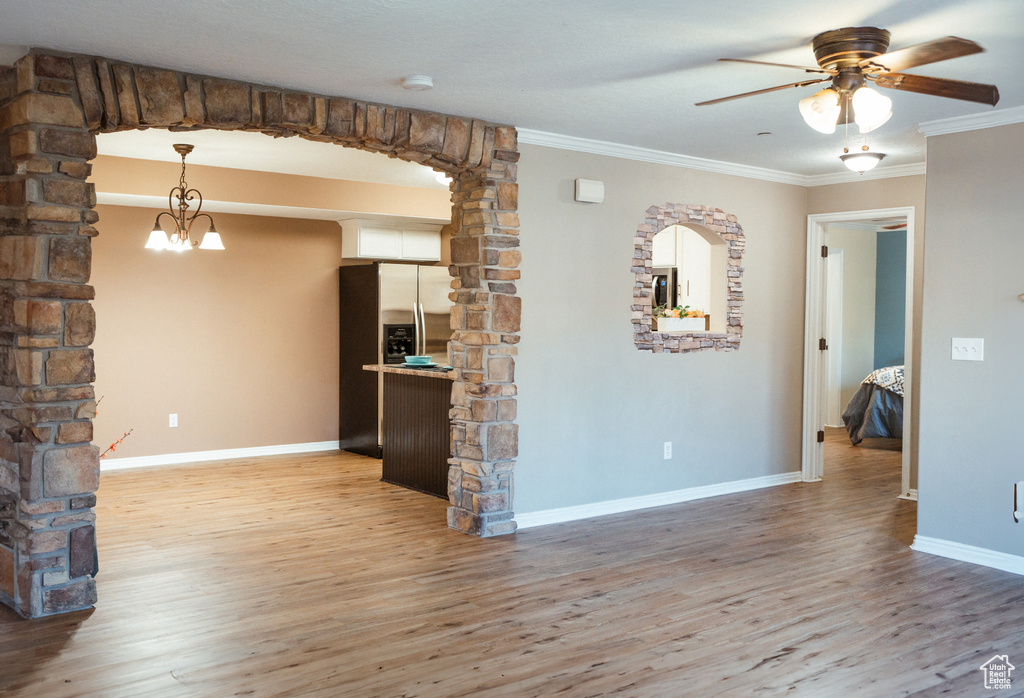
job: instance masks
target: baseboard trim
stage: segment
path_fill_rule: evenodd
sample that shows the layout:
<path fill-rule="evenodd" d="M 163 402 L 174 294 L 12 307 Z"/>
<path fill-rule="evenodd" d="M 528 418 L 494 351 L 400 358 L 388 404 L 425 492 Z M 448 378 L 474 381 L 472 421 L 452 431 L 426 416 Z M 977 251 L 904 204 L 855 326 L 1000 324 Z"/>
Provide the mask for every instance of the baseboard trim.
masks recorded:
<path fill-rule="evenodd" d="M 803 479 L 800 471 L 793 472 L 665 492 L 534 512 L 515 515 L 518 530 L 535 527 L 651 508 L 729 494 L 799 482 Z"/>
<path fill-rule="evenodd" d="M 166 465 L 182 464 L 207 461 L 217 461 L 241 458 L 337 450 L 339 446 L 339 440 L 230 449 L 226 449 L 145 456 L 101 460 L 101 472 Z"/>
<path fill-rule="evenodd" d="M 920 552 L 997 569 L 1024 576 L 1024 557 L 1009 554 L 946 540 L 917 535 L 910 549 Z"/>

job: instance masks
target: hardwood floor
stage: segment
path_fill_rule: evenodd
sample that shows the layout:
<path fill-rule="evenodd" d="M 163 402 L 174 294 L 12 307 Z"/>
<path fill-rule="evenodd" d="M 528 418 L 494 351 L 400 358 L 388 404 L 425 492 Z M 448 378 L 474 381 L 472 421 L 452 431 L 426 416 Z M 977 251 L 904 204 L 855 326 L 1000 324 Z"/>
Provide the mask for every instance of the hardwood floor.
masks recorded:
<path fill-rule="evenodd" d="M 984 695 L 980 665 L 999 652 L 1018 664 L 1024 660 L 1024 580 L 1019 576 L 912 552 L 915 503 L 899 500 L 899 452 L 854 448 L 834 431 L 829 434 L 826 479 L 520 532 L 514 536 L 480 541 L 446 529 L 443 501 L 378 482 L 379 462 L 347 454 L 319 454 L 104 473 L 99 495 L 100 601 L 94 612 L 28 622 L 0 608 L 0 694 L 7 696 L 588 696 L 612 694 L 631 696 L 825 696 Z"/>

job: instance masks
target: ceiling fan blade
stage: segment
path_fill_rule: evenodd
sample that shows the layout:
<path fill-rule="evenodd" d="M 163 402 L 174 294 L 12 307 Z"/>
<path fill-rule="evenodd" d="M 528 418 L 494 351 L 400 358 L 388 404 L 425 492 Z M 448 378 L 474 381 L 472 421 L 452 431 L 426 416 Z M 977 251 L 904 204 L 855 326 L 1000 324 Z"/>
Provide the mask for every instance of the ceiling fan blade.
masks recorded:
<path fill-rule="evenodd" d="M 887 226 L 882 226 L 882 230 L 895 230 L 907 227 L 907 223 L 901 223 Z"/>
<path fill-rule="evenodd" d="M 776 91 L 791 88 L 798 88 L 823 82 L 830 81 L 831 77 L 821 78 L 772 87 L 716 99 L 698 103 L 694 106 L 704 106 L 742 98 Z"/>
<path fill-rule="evenodd" d="M 877 85 L 888 88 L 981 103 L 995 106 L 999 99 L 999 93 L 996 86 L 992 85 L 900 73 L 885 73 L 871 77 Z"/>
<path fill-rule="evenodd" d="M 887 73 L 892 73 L 923 65 L 982 52 L 985 50 L 975 42 L 957 37 L 950 36 L 932 41 L 914 45 L 862 60 L 859 64 L 861 68 L 868 70 L 874 68 L 879 69 Z"/>
<path fill-rule="evenodd" d="M 791 68 L 801 70 L 810 73 L 820 73 L 824 74 L 835 75 L 836 71 L 819 68 L 769 62 L 758 61 L 743 59 L 725 58 L 721 58 L 717 61 L 724 62 L 733 62 L 749 64 L 769 66 Z"/>

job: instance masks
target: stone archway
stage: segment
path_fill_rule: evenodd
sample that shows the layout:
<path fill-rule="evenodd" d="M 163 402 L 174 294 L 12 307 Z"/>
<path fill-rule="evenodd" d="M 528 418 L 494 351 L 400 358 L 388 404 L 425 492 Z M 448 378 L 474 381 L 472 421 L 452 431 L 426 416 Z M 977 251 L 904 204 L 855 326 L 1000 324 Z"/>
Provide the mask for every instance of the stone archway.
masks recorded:
<path fill-rule="evenodd" d="M 0 429 L 0 600 L 28 618 L 87 608 L 96 601 L 95 491 L 99 483 L 99 449 L 91 444 L 94 407 L 92 342 L 95 328 L 91 285 L 91 238 L 97 235 L 94 187 L 87 181 L 96 152 L 95 133 L 150 127 L 259 131 L 276 137 L 293 136 L 376 152 L 433 167 L 452 175 L 452 362 L 458 371 L 452 393 L 452 457 L 450 461 L 448 526 L 472 535 L 491 536 L 514 532 L 512 472 L 518 447 L 514 369 L 520 326 L 517 160 L 516 129 L 477 120 L 133 65 L 104 59 L 35 50 L 0 73 Z"/>

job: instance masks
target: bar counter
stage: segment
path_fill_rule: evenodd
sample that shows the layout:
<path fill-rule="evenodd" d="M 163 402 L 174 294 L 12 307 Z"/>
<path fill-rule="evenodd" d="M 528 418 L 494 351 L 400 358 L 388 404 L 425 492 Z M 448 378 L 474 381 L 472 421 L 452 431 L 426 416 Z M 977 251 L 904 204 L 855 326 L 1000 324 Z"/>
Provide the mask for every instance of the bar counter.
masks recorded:
<path fill-rule="evenodd" d="M 450 452 L 450 425 L 449 414 L 454 371 L 436 371 L 406 368 L 396 365 L 364 365 L 363 370 L 383 373 L 384 382 L 382 426 L 382 481 L 447 499 L 448 459 Z"/>

